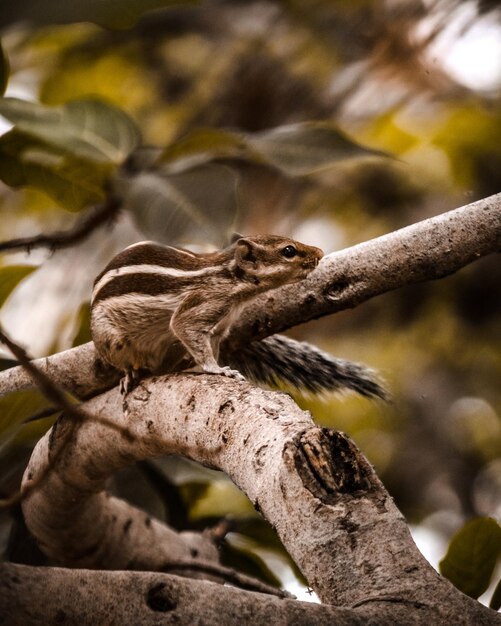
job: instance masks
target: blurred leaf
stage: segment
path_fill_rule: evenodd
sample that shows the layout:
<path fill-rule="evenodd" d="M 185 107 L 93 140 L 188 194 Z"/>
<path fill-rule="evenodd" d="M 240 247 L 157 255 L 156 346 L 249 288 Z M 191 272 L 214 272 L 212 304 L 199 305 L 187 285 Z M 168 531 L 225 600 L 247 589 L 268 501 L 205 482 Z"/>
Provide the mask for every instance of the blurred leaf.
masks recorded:
<path fill-rule="evenodd" d="M 267 549 L 272 550 L 281 554 L 286 554 L 285 549 L 277 534 L 270 524 L 261 517 L 253 515 L 253 516 L 245 519 L 239 520 L 237 528 L 238 533 L 253 540 Z"/>
<path fill-rule="evenodd" d="M 446 555 L 439 565 L 441 574 L 447 578 L 462 592 L 476 599 L 487 589 L 498 558 L 501 553 L 501 527 L 493 518 L 477 518 L 467 523 L 453 536 Z"/>
<path fill-rule="evenodd" d="M 32 136 L 14 129 L 0 137 L 0 179 L 9 186 L 16 187 L 30 185 L 42 190 L 66 209 L 76 211 L 103 200 L 105 185 L 114 167 L 112 164 L 92 161 L 71 155 Z"/>
<path fill-rule="evenodd" d="M 0 95 L 4 95 L 8 82 L 9 74 L 10 70 L 8 58 L 0 42 Z"/>
<path fill-rule="evenodd" d="M 37 390 L 25 390 L 12 393 L 0 398 L 0 450 L 23 424 L 25 420 L 34 414 L 50 406 L 48 400 Z"/>
<path fill-rule="evenodd" d="M 37 0 L 23 0 L 23 2 L 9 2 L 5 4 L 0 15 L 0 26 L 4 27 L 15 22 L 27 22 L 38 25 L 57 24 L 64 24 L 88 21 L 112 28 L 123 29 L 131 27 L 143 13 L 155 9 L 172 5 L 193 4 L 196 0 L 86 0 L 86 2 L 61 2 L 57 0 L 45 0 L 41 3 Z"/>
<path fill-rule="evenodd" d="M 276 587 L 281 587 L 281 582 L 273 573 L 262 558 L 251 549 L 241 546 L 237 547 L 227 540 L 223 545 L 221 551 L 221 560 L 222 564 L 257 578 Z"/>
<path fill-rule="evenodd" d="M 37 269 L 37 266 L 25 265 L 12 265 L 10 266 L 0 267 L 0 307 L 2 306 L 10 294 L 20 281 Z"/>
<path fill-rule="evenodd" d="M 501 608 L 501 579 L 497 584 L 490 602 L 489 607 L 497 611 Z"/>
<path fill-rule="evenodd" d="M 259 153 L 252 153 L 246 140 L 246 135 L 213 128 L 202 128 L 194 131 L 167 147 L 161 156 L 161 162 L 166 163 L 181 162 L 185 160 L 192 164 L 218 158 L 243 157 L 247 156 L 252 160 L 261 161 Z"/>
<path fill-rule="evenodd" d="M 130 178 L 121 177 L 117 182 L 117 191 L 124 199 L 124 208 L 131 212 L 138 227 L 144 235 L 164 243 L 175 243 L 183 240 L 183 236 L 189 233 L 191 241 L 199 240 L 221 246 L 226 242 L 226 236 L 235 219 L 237 211 L 237 174 L 228 167 L 215 164 L 206 164 L 201 166 L 178 173 L 169 173 L 162 170 L 142 172 Z"/>
<path fill-rule="evenodd" d="M 0 103 L 0 114 L 16 125 L 17 129 L 35 137 L 50 145 L 59 147 L 73 155 L 101 162 L 121 163 L 138 144 L 140 140 L 140 133 L 133 121 L 121 110 L 98 100 L 86 99 L 72 101 L 61 107 L 51 107 L 15 98 L 1 98 Z"/>
<path fill-rule="evenodd" d="M 305 122 L 296 124 L 278 127 L 259 133 L 236 133 L 214 129 L 203 129 L 195 131 L 166 149 L 160 161 L 171 164 L 177 160 L 185 160 L 192 164 L 219 158 L 244 158 L 249 161 L 274 166 L 287 176 L 304 176 L 330 167 L 340 161 L 359 156 L 390 156 L 389 154 L 362 146 L 351 139 L 330 122 Z"/>
<path fill-rule="evenodd" d="M 267 161 L 290 176 L 297 176 L 309 174 L 329 167 L 339 161 L 358 156 L 389 156 L 388 154 L 361 146 L 342 133 L 334 124 L 327 122 L 306 122 L 304 123 L 280 127 L 250 136 L 248 141 L 252 147 L 264 155 Z"/>
<path fill-rule="evenodd" d="M 255 512 L 249 500 L 231 481 L 223 480 L 219 480 L 204 485 L 202 489 L 198 492 L 193 492 L 188 496 L 191 504 L 189 515 L 190 520 L 197 520 L 203 518 L 215 518 L 230 515 L 234 517 L 244 516 L 246 517 Z M 183 497 L 186 492 L 187 485 L 182 485 Z"/>
<path fill-rule="evenodd" d="M 78 327 L 72 343 L 72 347 L 74 347 L 88 342 L 91 340 L 90 321 L 90 302 L 84 302 L 80 307 L 77 317 L 77 321 Z"/>

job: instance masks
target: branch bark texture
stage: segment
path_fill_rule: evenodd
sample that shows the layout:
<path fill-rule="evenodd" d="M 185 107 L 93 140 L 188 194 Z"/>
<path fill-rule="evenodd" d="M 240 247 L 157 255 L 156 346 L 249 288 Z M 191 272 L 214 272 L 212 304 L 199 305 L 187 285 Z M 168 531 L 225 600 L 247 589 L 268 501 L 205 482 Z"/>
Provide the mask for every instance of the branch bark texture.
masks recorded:
<path fill-rule="evenodd" d="M 307 321 L 353 307 L 373 297 L 404 286 L 449 275 L 481 257 L 501 250 L 501 193 L 423 221 L 367 242 L 331 254 L 324 258 L 317 269 L 303 282 L 278 289 L 258 299 L 239 319 L 222 350 L 237 350 L 240 345 L 275 333 Z M 85 398 L 117 383 L 119 374 L 98 361 L 92 343 L 37 361 L 37 365 L 52 376 L 53 380 L 81 398 Z M 13 368 L 0 374 L 0 396 L 16 390 L 33 387 L 31 377 L 21 368 Z"/>
<path fill-rule="evenodd" d="M 0 623 L 4 626 L 39 626 L 43 624 L 58 624 L 88 626 L 105 623 L 109 626 L 139 625 L 146 626 L 158 626 L 162 624 L 218 626 L 232 626 L 236 624 L 262 624 L 308 626 L 362 626 L 368 623 L 364 611 L 356 612 L 352 610 L 277 598 L 222 586 L 207 581 L 189 580 L 176 576 L 158 573 L 145 572 L 72 570 L 60 568 L 37 568 L 4 563 L 0 565 Z"/>
<path fill-rule="evenodd" d="M 366 460 L 347 437 L 315 427 L 308 412 L 301 411 L 287 394 L 268 392 L 218 376 L 186 375 L 147 379 L 129 397 L 125 413 L 117 391 L 111 391 L 86 403 L 85 411 L 101 419 L 77 424 L 69 438 L 65 433 L 65 421 L 38 443 L 22 483 L 25 494 L 23 509 L 28 527 L 52 559 L 59 563 L 108 568 L 109 554 L 115 555 L 121 546 L 122 562 L 126 564 L 134 552 L 125 535 L 137 532 L 148 545 L 142 550 L 143 567 L 158 568 L 159 558 L 152 552 L 162 550 L 160 536 L 144 533 L 145 517 L 122 517 L 119 525 L 114 521 L 124 504 L 100 492 L 108 476 L 126 463 L 164 453 L 182 454 L 207 466 L 224 470 L 268 519 L 312 587 L 326 603 L 386 612 L 391 606 L 392 620 L 385 623 L 492 623 L 493 613 L 458 592 L 432 569 L 414 545 L 404 519 Z M 134 434 L 134 441 L 120 436 L 119 430 L 106 427 L 104 415 Z M 34 490 L 29 487 L 47 468 L 59 447 L 63 447 L 45 479 Z M 73 552 L 75 545 L 90 546 L 83 556 Z M 173 556 L 163 553 L 160 558 L 169 561 Z"/>

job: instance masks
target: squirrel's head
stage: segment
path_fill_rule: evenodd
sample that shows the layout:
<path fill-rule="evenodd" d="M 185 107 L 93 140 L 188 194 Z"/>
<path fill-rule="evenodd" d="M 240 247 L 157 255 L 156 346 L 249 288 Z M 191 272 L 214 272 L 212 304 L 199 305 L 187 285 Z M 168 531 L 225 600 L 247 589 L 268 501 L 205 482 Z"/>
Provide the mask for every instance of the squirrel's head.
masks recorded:
<path fill-rule="evenodd" d="M 257 285 L 261 284 L 265 288 L 271 288 L 300 280 L 306 277 L 318 264 L 323 255 L 323 251 L 318 248 L 301 243 L 285 237 L 269 235 L 262 235 L 253 237 L 241 237 L 233 243 L 235 270 L 241 277 L 253 282 Z"/>

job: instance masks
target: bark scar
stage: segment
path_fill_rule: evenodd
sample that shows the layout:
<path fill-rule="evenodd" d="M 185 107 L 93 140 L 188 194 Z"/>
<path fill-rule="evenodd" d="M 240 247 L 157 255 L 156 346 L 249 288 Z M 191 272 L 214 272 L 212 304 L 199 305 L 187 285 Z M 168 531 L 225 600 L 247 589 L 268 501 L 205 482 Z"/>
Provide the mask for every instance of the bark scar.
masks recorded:
<path fill-rule="evenodd" d="M 306 431 L 299 435 L 294 443 L 295 449 L 293 456 L 296 469 L 304 485 L 314 496 L 327 503 L 338 499 L 343 494 L 349 494 L 353 496 L 359 496 L 371 489 L 372 485 L 367 466 L 360 462 L 358 450 L 348 437 L 340 432 L 330 430 L 314 428 Z"/>

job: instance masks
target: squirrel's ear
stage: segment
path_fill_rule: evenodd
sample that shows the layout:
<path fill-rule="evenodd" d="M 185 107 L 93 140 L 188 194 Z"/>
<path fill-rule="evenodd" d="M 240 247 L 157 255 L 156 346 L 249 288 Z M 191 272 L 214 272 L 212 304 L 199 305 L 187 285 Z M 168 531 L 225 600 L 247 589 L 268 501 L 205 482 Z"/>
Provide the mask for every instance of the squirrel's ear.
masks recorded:
<path fill-rule="evenodd" d="M 230 244 L 232 244 L 239 240 L 240 239 L 245 237 L 241 234 L 237 232 L 233 232 L 230 239 Z"/>
<path fill-rule="evenodd" d="M 239 238 L 235 245 L 235 259 L 238 266 L 253 264 L 251 265 L 255 265 L 257 261 L 255 250 L 256 246 L 253 242 L 245 238 Z"/>

